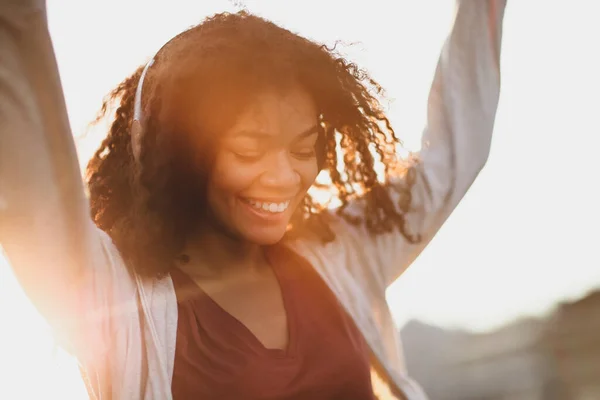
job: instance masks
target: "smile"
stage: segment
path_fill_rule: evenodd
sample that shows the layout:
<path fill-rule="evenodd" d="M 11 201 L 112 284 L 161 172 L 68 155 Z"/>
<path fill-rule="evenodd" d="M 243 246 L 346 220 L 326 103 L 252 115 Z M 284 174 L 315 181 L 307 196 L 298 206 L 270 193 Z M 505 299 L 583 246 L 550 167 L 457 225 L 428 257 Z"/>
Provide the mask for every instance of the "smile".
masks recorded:
<path fill-rule="evenodd" d="M 257 210 L 276 214 L 286 211 L 289 206 L 290 202 L 289 200 L 282 202 L 272 202 L 260 201 L 256 199 L 248 198 L 242 198 L 242 200 Z"/>

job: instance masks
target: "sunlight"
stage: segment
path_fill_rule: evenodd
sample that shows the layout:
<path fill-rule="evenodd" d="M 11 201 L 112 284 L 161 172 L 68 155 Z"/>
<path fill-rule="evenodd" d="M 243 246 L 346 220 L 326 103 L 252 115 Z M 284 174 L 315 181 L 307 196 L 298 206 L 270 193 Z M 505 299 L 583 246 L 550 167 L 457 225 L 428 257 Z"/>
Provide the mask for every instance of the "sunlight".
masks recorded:
<path fill-rule="evenodd" d="M 9 322 L 3 328 L 0 334 L 0 370 L 3 374 L 2 385 L 0 385 L 0 399 L 28 400 L 36 398 L 58 398 L 70 400 L 87 399 L 87 394 L 79 373 L 76 360 L 55 346 L 50 329 L 20 288 L 5 259 L 0 252 L 0 314 L 3 320 Z"/>

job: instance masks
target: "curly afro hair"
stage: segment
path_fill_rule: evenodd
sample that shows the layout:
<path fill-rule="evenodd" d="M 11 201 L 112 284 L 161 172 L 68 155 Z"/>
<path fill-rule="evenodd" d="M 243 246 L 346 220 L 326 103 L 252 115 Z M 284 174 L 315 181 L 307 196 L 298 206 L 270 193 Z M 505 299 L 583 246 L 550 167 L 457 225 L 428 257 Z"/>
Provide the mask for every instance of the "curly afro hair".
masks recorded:
<path fill-rule="evenodd" d="M 339 206 L 335 212 L 353 224 L 364 224 L 373 235 L 397 229 L 410 241 L 417 240 L 406 230 L 404 218 L 410 203 L 413 170 L 396 155 L 399 142 L 378 100 L 382 92 L 381 87 L 365 72 L 339 55 L 335 48 L 315 43 L 262 18 L 243 12 L 216 14 L 175 37 L 160 50 L 145 78 L 142 106 L 147 119 L 139 158 L 134 160 L 131 142 L 131 131 L 134 97 L 143 67 L 139 68 L 110 93 L 100 110 L 99 119 L 116 106 L 116 115 L 107 136 L 87 166 L 86 177 L 90 195 L 92 217 L 98 227 L 109 234 L 131 270 L 143 276 L 158 277 L 168 273 L 189 236 L 201 221 L 199 213 L 204 200 L 204 184 L 210 169 L 218 134 L 229 125 L 254 93 L 267 85 L 281 87 L 299 83 L 314 99 L 320 115 L 322 168 L 320 177 L 327 183 L 314 184 L 320 190 L 326 190 Z M 303 204 L 293 217 L 288 235 L 315 235 L 325 243 L 336 238 L 329 226 L 326 204 L 307 194 Z M 391 175 L 404 174 L 400 205 L 393 201 L 386 187 Z M 356 196 L 362 196 L 360 216 L 348 212 L 347 205 Z M 201 170 L 190 168 L 192 157 L 202 162 Z M 376 165 L 382 167 L 378 176 Z"/>

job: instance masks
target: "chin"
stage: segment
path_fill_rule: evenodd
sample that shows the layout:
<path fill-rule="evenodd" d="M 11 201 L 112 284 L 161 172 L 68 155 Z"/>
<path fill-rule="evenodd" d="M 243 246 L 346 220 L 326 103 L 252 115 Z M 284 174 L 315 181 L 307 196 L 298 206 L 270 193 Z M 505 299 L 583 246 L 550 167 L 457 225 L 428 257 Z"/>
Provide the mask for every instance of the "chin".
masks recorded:
<path fill-rule="evenodd" d="M 267 246 L 276 244 L 282 240 L 286 232 L 286 228 L 282 229 L 264 229 L 259 231 L 253 230 L 254 231 L 247 232 L 243 235 L 244 239 L 252 243 L 263 246 Z"/>

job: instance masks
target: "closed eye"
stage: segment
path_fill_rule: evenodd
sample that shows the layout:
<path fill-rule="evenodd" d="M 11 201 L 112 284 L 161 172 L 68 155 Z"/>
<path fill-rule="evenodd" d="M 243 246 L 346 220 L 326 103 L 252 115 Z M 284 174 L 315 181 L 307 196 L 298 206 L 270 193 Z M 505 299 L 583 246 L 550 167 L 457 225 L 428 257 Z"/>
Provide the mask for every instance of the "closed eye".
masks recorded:
<path fill-rule="evenodd" d="M 237 158 L 241 161 L 248 162 L 252 162 L 257 161 L 262 157 L 264 153 L 261 151 L 232 151 L 232 152 L 235 156 Z"/>
<path fill-rule="evenodd" d="M 313 146 L 312 148 L 310 148 L 299 150 L 292 151 L 292 155 L 297 158 L 301 160 L 305 160 L 310 159 L 316 156 L 316 152 Z"/>
<path fill-rule="evenodd" d="M 300 136 L 298 140 L 293 147 L 291 152 L 293 156 L 301 160 L 307 160 L 316 157 L 315 147 L 318 135 L 318 132 L 314 129 L 309 130 Z"/>

